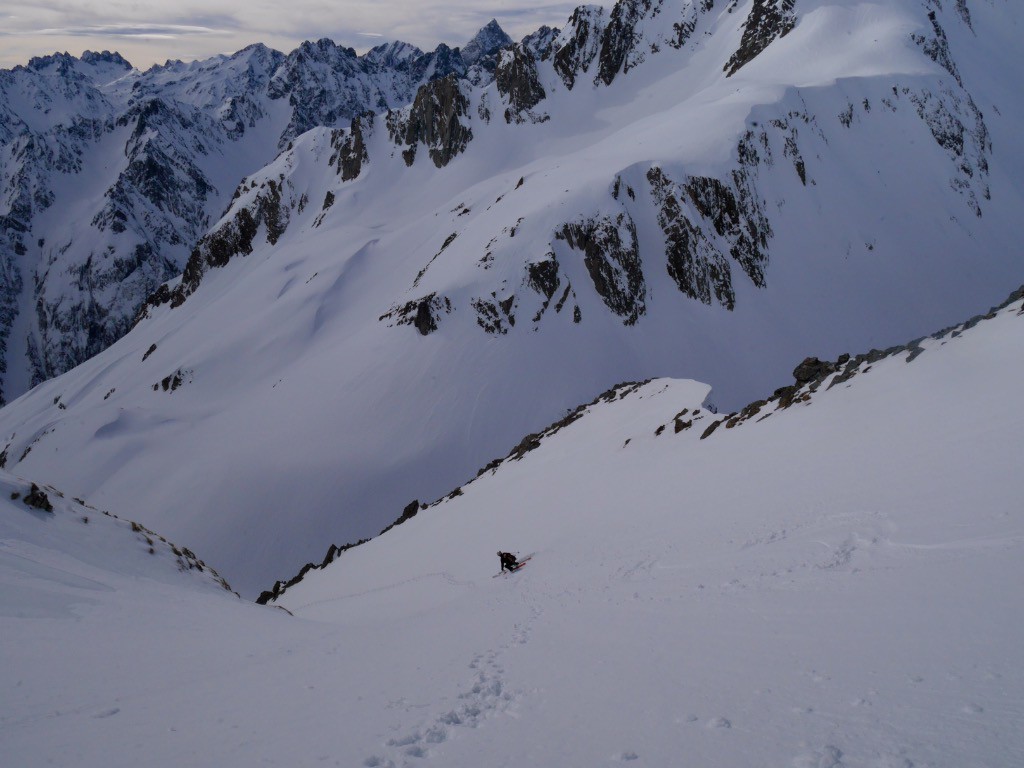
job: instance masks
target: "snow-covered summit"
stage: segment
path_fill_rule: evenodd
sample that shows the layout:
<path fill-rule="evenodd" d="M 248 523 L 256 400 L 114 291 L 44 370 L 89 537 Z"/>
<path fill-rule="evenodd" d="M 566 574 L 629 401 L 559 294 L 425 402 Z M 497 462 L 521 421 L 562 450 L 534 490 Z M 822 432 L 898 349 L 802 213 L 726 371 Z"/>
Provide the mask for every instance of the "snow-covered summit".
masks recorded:
<path fill-rule="evenodd" d="M 400 41 L 394 41 L 376 46 L 363 55 L 364 59 L 371 61 L 382 67 L 398 67 L 422 56 L 424 52 L 414 45 Z"/>
<path fill-rule="evenodd" d="M 39 74 L 67 78 L 77 75 L 90 81 L 100 88 L 133 71 L 133 66 L 118 53 L 109 51 L 95 52 L 86 50 L 80 57 L 74 57 L 66 52 L 32 58 L 25 68 Z"/>
<path fill-rule="evenodd" d="M 462 58 L 470 67 L 484 57 L 492 55 L 502 48 L 512 44 L 513 40 L 504 32 L 497 20 L 493 19 L 481 28 L 475 36 L 461 48 Z"/>

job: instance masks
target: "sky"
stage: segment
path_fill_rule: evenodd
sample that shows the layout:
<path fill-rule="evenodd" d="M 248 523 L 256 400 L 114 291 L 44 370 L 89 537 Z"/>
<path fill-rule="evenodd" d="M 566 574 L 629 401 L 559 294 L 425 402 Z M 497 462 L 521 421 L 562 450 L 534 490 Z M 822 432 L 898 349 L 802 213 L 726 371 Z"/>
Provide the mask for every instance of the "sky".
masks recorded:
<path fill-rule="evenodd" d="M 157 0 L 0 0 L 0 67 L 7 68 L 27 63 L 32 57 L 65 51 L 77 56 L 86 50 L 119 52 L 141 70 L 170 59 L 193 60 L 236 51 L 258 41 L 286 53 L 304 41 L 326 37 L 362 52 L 385 41 L 403 40 L 428 50 L 443 42 L 453 46 L 464 44 L 493 17 L 516 40 L 545 24 L 561 28 L 578 3 L 541 0 L 494 0 L 486 5 L 466 0 L 255 0 L 177 0 L 173 3 Z"/>

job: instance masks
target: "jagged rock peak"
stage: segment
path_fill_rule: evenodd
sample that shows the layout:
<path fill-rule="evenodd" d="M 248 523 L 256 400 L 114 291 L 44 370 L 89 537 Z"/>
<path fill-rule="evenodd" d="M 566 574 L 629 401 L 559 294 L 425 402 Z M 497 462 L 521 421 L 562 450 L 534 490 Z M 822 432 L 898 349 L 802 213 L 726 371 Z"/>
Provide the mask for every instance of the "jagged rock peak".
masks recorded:
<path fill-rule="evenodd" d="M 305 41 L 294 51 L 289 56 L 289 58 L 295 57 L 300 58 L 304 55 L 312 58 L 316 60 L 322 60 L 336 53 L 352 58 L 358 58 L 355 50 L 349 47 L 345 47 L 338 45 L 332 40 L 326 37 L 315 41 Z"/>
<path fill-rule="evenodd" d="M 284 59 L 285 55 L 279 51 L 269 47 L 262 43 L 256 43 L 245 47 L 228 57 L 229 60 L 241 60 L 245 59 L 268 60 L 278 62 Z"/>
<path fill-rule="evenodd" d="M 411 62 L 411 73 L 417 82 L 426 82 L 445 78 L 451 75 L 461 78 L 465 76 L 468 68 L 459 48 L 453 49 L 441 42 L 435 50 L 416 59 Z"/>
<path fill-rule="evenodd" d="M 114 64 L 119 66 L 126 70 L 132 69 L 132 65 L 118 52 L 112 52 L 105 50 L 100 52 L 86 51 L 82 52 L 81 61 L 88 64 L 96 64 L 101 63 Z"/>
<path fill-rule="evenodd" d="M 56 52 L 50 55 L 31 58 L 25 69 L 41 74 L 55 74 L 65 77 L 73 74 L 91 79 L 108 75 L 119 76 L 133 69 L 132 65 L 117 52 L 112 53 L 108 51 L 96 52 L 86 50 L 79 59 L 67 52 Z M 15 67 L 16 70 L 23 67 Z"/>
<path fill-rule="evenodd" d="M 464 46 L 461 51 L 462 57 L 466 64 L 471 66 L 484 56 L 488 56 L 513 43 L 512 39 L 505 33 L 496 20 L 492 19 L 488 24 L 481 28 L 471 41 Z"/>
<path fill-rule="evenodd" d="M 32 57 L 29 61 L 27 68 L 31 70 L 39 72 L 52 66 L 67 66 L 78 60 L 66 51 L 62 53 L 58 52 L 44 56 Z"/>
<path fill-rule="evenodd" d="M 554 28 L 544 25 L 532 33 L 524 37 L 520 43 L 521 47 L 533 54 L 536 59 L 543 60 L 549 56 L 553 45 L 561 32 L 558 28 Z"/>
<path fill-rule="evenodd" d="M 424 55 L 423 51 L 414 45 L 397 40 L 376 46 L 366 53 L 363 58 L 367 61 L 382 67 L 397 68 L 407 64 L 411 61 Z"/>

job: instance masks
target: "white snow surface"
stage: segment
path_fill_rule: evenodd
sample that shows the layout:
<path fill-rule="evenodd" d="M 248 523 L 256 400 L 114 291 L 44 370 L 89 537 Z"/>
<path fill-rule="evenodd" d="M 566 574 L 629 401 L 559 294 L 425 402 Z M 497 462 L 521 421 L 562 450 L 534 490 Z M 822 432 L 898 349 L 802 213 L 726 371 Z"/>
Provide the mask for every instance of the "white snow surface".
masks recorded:
<path fill-rule="evenodd" d="M 879 2 L 797 2 L 798 24 L 730 78 L 722 68 L 739 43 L 750 2 L 704 14 L 683 50 L 667 44 L 671 20 L 695 6 L 673 1 L 641 27 L 647 57 L 607 86 L 593 86 L 597 62 L 568 91 L 549 61 L 537 65 L 548 98 L 536 105 L 538 123 L 507 124 L 498 87 L 471 88 L 467 124 L 475 135 L 463 153 L 438 170 L 422 146 L 411 168 L 389 136 L 382 114 L 366 130 L 368 160 L 357 178 L 343 183 L 329 160 L 335 151 L 328 128 L 308 131 L 270 165 L 246 179 L 224 221 L 255 200 L 259 182 L 280 184 L 289 226 L 272 246 L 262 230 L 251 253 L 210 271 L 182 307 L 161 306 L 112 348 L 0 410 L 7 467 L 185 542 L 249 598 L 339 545 L 375 535 L 411 501 L 438 498 L 521 439 L 618 382 L 666 375 L 709 382 L 711 403 L 732 410 L 789 382 L 789 372 L 808 354 L 825 358 L 905 342 L 989 307 L 1021 283 L 1020 212 L 1024 206 L 1024 105 L 1018 95 L 1024 64 L 1019 45 L 1020 5 L 997 1 L 973 6 L 969 27 L 949 2 L 940 15 L 963 87 L 910 37 L 934 34 L 924 6 L 917 1 Z M 763 131 L 773 161 L 750 172 L 772 231 L 763 289 L 731 261 L 735 310 L 688 298 L 671 281 L 646 173 L 657 166 L 677 184 L 701 174 L 730 183 L 742 137 Z M 604 305 L 579 253 L 554 236 L 567 223 L 628 211 L 634 218 L 645 281 L 645 313 L 630 327 Z M 554 252 L 573 295 L 560 313 L 523 285 L 526 269 Z M 453 309 L 429 336 L 380 318 L 431 293 L 451 299 Z M 518 321 L 505 336 L 484 333 L 471 306 L 476 299 L 511 301 Z M 936 143 L 941 120 L 961 125 L 963 145 Z M 805 165 L 805 182 L 790 155 L 793 138 Z M 184 386 L 165 392 L 159 384 L 177 374 Z"/>
<path fill-rule="evenodd" d="M 827 379 L 810 400 L 699 439 L 714 415 L 700 409 L 709 388 L 694 381 L 657 379 L 611 402 L 600 402 L 527 455 L 484 474 L 452 497 L 307 576 L 278 601 L 291 612 L 252 605 L 196 580 L 197 573 L 153 575 L 159 563 L 119 528 L 79 522 L 80 506 L 51 519 L 5 499 L 28 484 L 4 475 L 0 505 L 0 691 L 0 736 L 5 764 L 23 766 L 444 766 L 603 765 L 1004 767 L 1024 764 L 1024 610 L 1024 476 L 1020 471 L 1024 373 L 1024 308 L 1020 299 L 979 324 L 923 343 L 921 355 L 894 354 L 834 388 Z M 522 572 L 497 578 L 497 548 L 534 555 Z M 685 408 L 694 426 L 676 433 L 673 418 Z"/>

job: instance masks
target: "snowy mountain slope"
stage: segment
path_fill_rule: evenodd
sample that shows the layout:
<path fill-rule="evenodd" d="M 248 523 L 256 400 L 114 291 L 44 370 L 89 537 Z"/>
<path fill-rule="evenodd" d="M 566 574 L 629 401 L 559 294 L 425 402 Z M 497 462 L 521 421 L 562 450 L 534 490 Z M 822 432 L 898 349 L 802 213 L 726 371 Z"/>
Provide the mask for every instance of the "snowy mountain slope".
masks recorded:
<path fill-rule="evenodd" d="M 181 548 L 145 527 L 66 497 L 58 490 L 26 481 L 4 472 L 0 472 L 2 515 L 0 519 L 0 585 L 0 614 L 6 619 L 56 619 L 74 617 L 77 604 L 94 605 L 90 597 L 94 592 L 117 591 L 112 582 L 145 579 L 206 591 L 231 589 L 218 574 L 186 548 Z"/>
<path fill-rule="evenodd" d="M 237 765 L 455 766 L 547 764 L 874 766 L 1005 766 L 1020 763 L 1024 632 L 1016 586 L 1024 576 L 1019 394 L 1024 377 L 1024 301 L 1020 294 L 989 316 L 857 365 L 856 376 L 803 365 L 801 397 L 704 438 L 706 384 L 664 379 L 618 390 L 516 460 L 507 461 L 440 503 L 305 578 L 278 601 L 295 614 L 144 580 L 110 582 L 116 591 L 95 591 L 68 616 L 4 619 L 1 718 L 6 756 L 18 764 L 180 765 L 182 761 Z M 537 553 L 523 572 L 496 580 L 498 548 Z M 7 532 L 0 562 L 11 565 Z"/>
<path fill-rule="evenodd" d="M 794 383 L 777 388 L 774 392 L 731 413 L 720 414 L 704 406 L 710 388 L 702 384 L 686 381 L 684 391 L 701 393 L 699 399 L 670 416 L 663 412 L 664 418 L 649 431 L 654 438 L 672 435 L 682 438 L 696 437 L 701 442 L 743 426 L 763 422 L 771 416 L 800 411 L 825 398 L 831 389 L 850 389 L 855 379 L 859 380 L 879 367 L 886 367 L 897 380 L 902 377 L 893 361 L 911 364 L 925 353 L 961 340 L 964 335 L 981 325 L 990 331 L 996 318 L 1024 317 L 1024 289 L 1023 285 L 1000 305 L 963 323 L 901 345 L 854 355 L 844 354 L 835 361 L 823 361 L 813 357 L 807 358 L 793 370 Z M 574 425 L 627 399 L 638 400 L 655 393 L 659 396 L 671 387 L 684 387 L 683 383 L 656 379 L 616 385 L 587 404 L 579 406 L 541 431 L 525 436 L 512 451 L 481 468 L 473 479 L 430 504 L 411 505 L 383 534 L 415 517 L 423 510 L 428 517 L 432 510 L 463 495 L 469 487 L 499 473 L 516 472 L 512 467 Z M 324 569 L 343 553 L 355 548 L 331 546 L 321 564 L 310 563 L 288 582 L 278 582 L 271 591 L 264 592 L 257 602 L 290 602 L 291 596 L 284 593 L 301 582 L 311 569 Z M 945 391 L 954 384 L 962 384 L 964 371 L 956 371 L 953 384 L 946 381 L 947 374 L 939 375 L 933 386 Z M 986 342 L 986 354 L 999 355 L 1003 353 L 997 342 Z M 1003 333 L 995 338 L 1006 339 L 1016 333 L 1013 324 L 1005 323 Z M 585 446 L 591 438 L 577 434 L 573 439 Z M 951 368 L 965 363 L 953 355 L 948 363 Z M 626 436 L 621 446 L 622 451 L 633 442 L 634 436 Z M 825 430 L 820 439 L 827 440 L 836 433 Z M 634 415 L 620 413 L 623 425 Z M 1004 353 L 1013 356 L 1012 343 Z M 1011 374 L 1007 387 L 1016 385 Z M 369 542 L 360 542 L 354 546 L 362 547 Z M 983 375 L 972 370 L 971 375 Z M 607 439 L 610 446 L 615 439 Z"/>
<path fill-rule="evenodd" d="M 146 523 L 202 551 L 244 595 L 253 596 L 322 553 L 325 540 L 344 545 L 376 534 L 412 502 L 442 495 L 520 439 L 617 382 L 668 374 L 708 380 L 719 408 L 734 408 L 773 389 L 800 358 L 893 344 L 947 325 L 1019 284 L 1020 139 L 1012 134 L 1020 106 L 1011 95 L 1022 64 L 1010 40 L 1020 14 L 1005 2 L 978 6 L 967 23 L 955 7 L 936 12 L 943 34 L 919 3 L 874 4 L 801 3 L 764 48 L 744 40 L 763 4 L 625 4 L 607 15 L 581 10 L 539 60 L 529 44 L 504 52 L 490 85 L 443 77 L 424 86 L 406 108 L 361 117 L 347 130 L 318 129 L 302 135 L 268 167 L 245 178 L 230 208 L 193 251 L 182 277 L 159 291 L 144 320 L 120 344 L 0 412 L 10 465 L 118 512 L 146 492 Z"/>
<path fill-rule="evenodd" d="M 428 54 L 400 43 L 361 56 L 326 39 L 307 43 L 286 55 L 255 44 L 235 54 L 187 64 L 177 60 L 139 73 L 117 54 L 86 52 L 80 59 L 63 53 L 31 60 L 28 66 L 0 72 L 0 257 L 4 265 L 0 289 L 0 401 L 13 399 L 34 384 L 65 371 L 110 345 L 130 328 L 146 297 L 165 281 L 179 275 L 194 244 L 224 210 L 231 193 L 244 175 L 264 166 L 297 135 L 315 126 L 339 126 L 365 111 L 400 106 L 411 100 L 419 83 L 454 72 L 484 83 L 494 67 L 495 45 L 506 40 L 495 21 L 470 42 L 475 52 L 472 68 L 447 46 Z"/>

